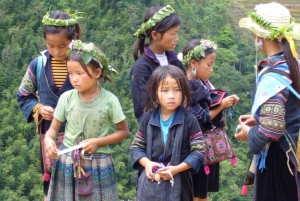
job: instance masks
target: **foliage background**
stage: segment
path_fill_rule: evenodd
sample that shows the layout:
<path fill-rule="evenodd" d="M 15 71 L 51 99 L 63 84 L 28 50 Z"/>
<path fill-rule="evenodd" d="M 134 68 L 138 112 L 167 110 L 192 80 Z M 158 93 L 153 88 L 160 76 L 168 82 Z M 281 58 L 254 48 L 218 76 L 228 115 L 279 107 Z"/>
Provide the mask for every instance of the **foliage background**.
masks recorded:
<path fill-rule="evenodd" d="M 227 90 L 232 94 L 237 94 L 241 100 L 239 104 L 232 109 L 233 119 L 227 121 L 227 130 L 238 158 L 238 166 L 230 167 L 230 161 L 221 162 L 221 170 L 220 191 L 216 193 L 210 193 L 211 200 L 227 200 L 242 201 L 251 200 L 251 187 L 248 196 L 241 196 L 241 189 L 249 162 L 251 156 L 248 151 L 247 144 L 236 141 L 233 136 L 239 115 L 250 112 L 250 96 L 255 77 L 254 69 L 255 55 L 250 33 L 237 27 L 237 19 L 246 16 L 246 9 L 232 0 L 138 0 L 54 0 L 50 1 L 42 0 L 0 0 L 0 73 L 0 199 L 9 201 L 42 200 L 43 196 L 39 154 L 39 136 L 35 134 L 34 124 L 27 124 L 19 108 L 15 97 L 17 89 L 29 63 L 41 50 L 45 49 L 41 20 L 46 11 L 71 9 L 81 11 L 84 18 L 80 21 L 83 31 L 83 41 L 91 41 L 100 46 L 121 74 L 115 80 L 116 86 L 108 85 L 103 86 L 112 92 L 119 98 L 128 121 L 131 133 L 129 138 L 113 146 L 113 155 L 118 181 L 119 200 L 135 200 L 136 171 L 132 171 L 129 152 L 129 147 L 138 125 L 134 117 L 130 91 L 130 83 L 129 72 L 134 61 L 131 54 L 132 46 L 136 39 L 133 34 L 140 25 L 149 6 L 170 4 L 179 13 L 183 20 L 180 32 L 180 40 L 175 51 L 179 53 L 192 38 L 205 38 L 213 40 L 218 44 L 217 59 L 214 67 L 215 71 L 211 79 L 212 83 L 217 87 Z"/>

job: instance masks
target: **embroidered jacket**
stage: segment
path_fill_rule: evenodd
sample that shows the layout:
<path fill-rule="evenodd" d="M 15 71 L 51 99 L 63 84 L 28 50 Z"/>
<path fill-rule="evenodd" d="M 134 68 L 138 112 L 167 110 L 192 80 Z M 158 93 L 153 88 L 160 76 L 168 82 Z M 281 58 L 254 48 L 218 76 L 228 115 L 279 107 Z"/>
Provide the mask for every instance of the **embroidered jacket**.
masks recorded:
<path fill-rule="evenodd" d="M 190 106 L 188 107 L 188 111 L 194 115 L 197 119 L 201 128 L 201 129 L 204 133 L 207 130 L 212 128 L 212 122 L 211 120 L 209 111 L 210 107 L 212 101 L 210 96 L 210 92 L 207 88 L 202 82 L 202 81 L 194 79 L 192 79 L 188 81 L 190 86 L 192 97 L 192 102 Z"/>
<path fill-rule="evenodd" d="M 43 67 L 41 71 L 40 80 L 39 78 L 40 83 L 37 83 L 37 69 L 38 57 L 31 61 L 23 78 L 16 96 L 19 106 L 25 117 L 28 123 L 33 121 L 32 112 L 33 107 L 39 102 L 46 106 L 50 106 L 54 108 L 56 107 L 59 98 L 61 94 L 73 88 L 69 80 L 69 76 L 67 76 L 65 81 L 63 85 L 60 89 L 56 87 L 53 78 L 52 74 L 51 61 L 51 56 L 47 50 L 40 52 L 43 57 Z M 51 121 L 43 120 L 41 123 L 41 130 L 38 131 L 41 133 L 45 133 L 48 129 L 50 127 Z M 38 95 L 40 100 L 38 100 L 37 95 L 37 84 L 39 84 L 39 90 Z M 64 124 L 61 128 L 62 132 L 64 129 Z"/>
<path fill-rule="evenodd" d="M 192 167 L 188 171 L 184 171 L 174 176 L 175 181 L 174 188 L 177 189 L 176 192 L 171 192 L 175 189 L 171 188 L 161 195 L 162 200 L 184 200 L 186 201 L 193 200 L 192 191 L 191 173 L 197 173 L 200 167 L 203 163 L 206 150 L 204 139 L 198 123 L 195 117 L 191 114 L 185 111 L 183 107 L 179 107 L 176 112 L 168 133 L 166 144 L 164 146 L 162 132 L 160 126 L 160 119 L 159 108 L 158 108 L 152 112 L 146 113 L 141 120 L 140 126 L 132 143 L 130 148 L 131 154 L 131 159 L 133 168 L 142 172 L 142 174 L 139 179 L 137 196 L 138 198 L 141 193 L 139 189 L 144 187 L 150 191 L 154 191 L 151 188 L 152 185 L 145 185 L 144 181 L 148 182 L 144 175 L 143 168 L 138 161 L 141 157 L 146 157 L 153 161 L 165 164 L 166 166 L 170 161 L 171 165 L 179 165 L 182 161 Z M 164 184 L 160 188 L 168 188 L 168 185 Z M 179 195 L 175 198 L 171 198 L 174 193 Z M 151 127 L 151 134 L 148 128 L 147 130 L 148 125 Z M 180 140 L 178 139 L 179 135 L 182 135 Z M 152 198 L 151 194 L 146 198 Z M 153 144 L 150 148 L 148 144 Z M 180 142 L 182 146 L 178 146 Z M 167 198 L 162 197 L 168 195 Z M 175 161 L 179 159 L 177 163 Z"/>
<path fill-rule="evenodd" d="M 165 146 L 163 142 L 163 138 L 160 126 L 160 116 L 158 108 L 152 112 L 146 113 L 140 122 L 140 126 L 132 143 L 130 148 L 131 150 L 132 161 L 132 165 L 134 169 L 144 169 L 138 162 L 139 158 L 146 157 L 146 145 L 145 141 L 147 133 L 147 128 L 148 122 L 153 128 L 153 133 L 156 135 L 153 138 L 152 156 L 151 156 L 150 160 L 167 164 L 171 160 L 173 145 L 174 147 L 174 134 L 176 130 L 179 125 L 184 125 L 182 148 L 180 156 L 181 160 L 180 161 L 186 163 L 192 167 L 191 172 L 197 173 L 204 160 L 206 149 L 204 139 L 198 123 L 195 117 L 191 114 L 185 111 L 181 106 L 176 112 L 172 123 L 169 129 L 166 145 Z M 183 122 L 181 116 L 183 113 L 185 116 L 185 122 Z"/>
<path fill-rule="evenodd" d="M 252 115 L 254 116 L 255 120 L 258 125 L 251 128 L 248 134 L 248 143 L 250 151 L 254 154 L 259 154 L 263 150 L 266 143 L 274 141 L 278 141 L 285 154 L 290 148 L 284 136 L 284 129 L 290 135 L 294 144 L 297 145 L 298 135 L 300 124 L 300 108 L 296 106 L 295 102 L 296 96 L 286 87 L 279 82 L 273 87 L 275 81 L 269 76 L 262 76 L 260 82 L 266 85 L 263 86 L 259 85 L 254 87 L 252 105 Z M 283 55 L 276 55 L 260 62 L 259 69 L 261 71 L 267 68 L 288 69 L 284 71 L 289 73 L 288 67 Z M 289 153 L 289 158 L 296 167 L 297 165 L 295 157 L 290 151 Z M 300 177 L 299 173 L 297 177 L 298 187 L 298 194 L 300 194 Z M 275 94 L 270 97 L 264 98 L 271 93 Z M 295 168 L 294 173 L 296 174 L 297 170 Z M 268 88 L 271 88 L 272 90 L 266 90 Z M 281 162 L 286 163 L 286 160 Z M 256 93 L 262 94 L 260 96 Z M 260 90 L 265 90 L 266 92 Z"/>
<path fill-rule="evenodd" d="M 137 119 L 141 117 L 144 112 L 144 108 L 146 100 L 148 96 L 147 94 L 146 85 L 152 73 L 160 64 L 154 53 L 150 50 L 150 48 L 146 45 L 144 49 L 144 52 L 133 65 L 130 72 L 131 84 L 131 91 L 133 102 L 134 108 L 134 112 Z M 181 63 L 178 59 L 176 53 L 172 52 L 165 51 L 165 53 L 169 63 L 178 67 L 184 71 L 186 73 L 185 69 Z"/>

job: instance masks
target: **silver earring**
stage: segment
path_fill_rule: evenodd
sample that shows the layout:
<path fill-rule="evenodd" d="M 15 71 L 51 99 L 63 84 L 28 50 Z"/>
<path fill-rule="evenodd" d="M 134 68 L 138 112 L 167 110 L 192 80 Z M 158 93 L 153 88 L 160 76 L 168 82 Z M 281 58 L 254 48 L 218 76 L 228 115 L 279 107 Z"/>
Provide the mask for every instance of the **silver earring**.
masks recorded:
<path fill-rule="evenodd" d="M 192 68 L 192 74 L 194 78 L 196 75 L 196 68 Z"/>
<path fill-rule="evenodd" d="M 262 49 L 263 46 L 263 42 L 261 37 L 259 42 L 257 42 L 258 36 L 255 40 L 255 46 L 256 50 L 258 50 Z"/>

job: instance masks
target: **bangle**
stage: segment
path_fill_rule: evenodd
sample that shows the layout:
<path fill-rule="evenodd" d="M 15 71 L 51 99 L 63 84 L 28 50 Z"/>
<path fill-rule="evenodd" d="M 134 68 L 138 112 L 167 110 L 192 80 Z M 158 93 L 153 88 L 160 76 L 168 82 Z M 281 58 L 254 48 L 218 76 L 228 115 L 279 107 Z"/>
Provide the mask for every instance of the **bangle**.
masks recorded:
<path fill-rule="evenodd" d="M 238 124 L 235 130 L 236 133 L 239 133 L 241 131 L 242 127 L 240 124 Z"/>

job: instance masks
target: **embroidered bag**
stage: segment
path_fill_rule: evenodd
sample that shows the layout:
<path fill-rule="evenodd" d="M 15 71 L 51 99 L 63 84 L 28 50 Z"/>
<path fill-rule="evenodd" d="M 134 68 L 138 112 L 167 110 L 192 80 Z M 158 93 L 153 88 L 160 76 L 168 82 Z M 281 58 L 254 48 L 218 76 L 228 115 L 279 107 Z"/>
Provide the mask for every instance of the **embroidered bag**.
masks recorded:
<path fill-rule="evenodd" d="M 86 173 L 79 178 L 79 177 L 76 178 L 77 182 L 77 195 L 81 195 L 84 196 L 89 195 L 93 193 L 93 178 L 91 174 L 91 172 L 86 172 Z"/>
<path fill-rule="evenodd" d="M 54 160 L 46 156 L 45 152 L 45 148 L 44 143 L 45 134 L 40 134 L 40 139 L 42 155 L 42 160 L 44 172 L 43 179 L 45 181 L 49 181 L 50 179 L 50 174 L 52 173 L 52 169 L 54 165 Z M 37 71 L 37 88 L 39 92 L 39 87 L 41 72 L 42 72 L 43 64 L 42 56 L 39 56 L 38 58 Z M 58 149 L 63 142 L 64 134 L 62 131 L 62 133 L 58 133 L 55 142 Z"/>
<path fill-rule="evenodd" d="M 206 157 L 204 163 L 205 174 L 209 174 L 210 172 L 208 165 L 212 165 L 213 164 L 218 163 L 227 159 L 232 159 L 231 165 L 233 166 L 237 163 L 237 159 L 235 155 L 229 140 L 226 132 L 225 129 L 221 128 L 213 128 L 213 129 L 205 131 L 203 134 L 206 144 Z M 210 107 L 212 109 L 217 107 L 221 104 L 223 99 L 228 96 L 228 92 L 220 89 L 214 89 L 211 91 L 211 95 L 212 103 Z M 214 118 L 222 118 L 222 115 L 219 115 Z"/>
<path fill-rule="evenodd" d="M 236 157 L 233 150 L 225 130 L 221 128 L 215 128 L 217 129 L 208 130 L 203 133 L 204 138 L 206 143 L 206 157 L 204 162 L 205 166 L 205 170 L 206 174 L 210 174 L 209 173 L 208 165 L 212 165 L 213 164 L 218 163 L 227 159 L 232 159 L 232 161 L 231 165 L 235 165 L 236 163 Z"/>

